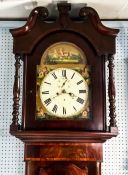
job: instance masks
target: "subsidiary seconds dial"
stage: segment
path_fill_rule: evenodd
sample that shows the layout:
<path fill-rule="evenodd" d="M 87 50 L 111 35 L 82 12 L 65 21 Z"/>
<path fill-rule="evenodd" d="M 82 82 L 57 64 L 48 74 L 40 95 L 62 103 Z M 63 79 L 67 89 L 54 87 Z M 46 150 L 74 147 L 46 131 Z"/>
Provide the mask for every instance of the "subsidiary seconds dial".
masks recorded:
<path fill-rule="evenodd" d="M 40 87 L 40 98 L 43 105 L 49 113 L 51 115 L 64 118 L 64 117 L 68 117 L 75 116 L 79 114 L 83 111 L 87 101 L 88 97 L 88 86 L 85 80 L 81 75 L 81 74 L 76 71 L 72 69 L 66 68 L 57 68 L 47 74 L 43 80 Z"/>

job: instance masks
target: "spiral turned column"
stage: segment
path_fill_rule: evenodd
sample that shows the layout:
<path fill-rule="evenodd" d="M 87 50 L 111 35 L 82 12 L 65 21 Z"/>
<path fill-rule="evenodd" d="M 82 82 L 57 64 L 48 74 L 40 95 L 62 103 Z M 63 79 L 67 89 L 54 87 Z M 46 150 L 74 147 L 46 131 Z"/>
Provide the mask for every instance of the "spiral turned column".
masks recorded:
<path fill-rule="evenodd" d="M 10 131 L 16 131 L 20 128 L 20 124 L 18 123 L 19 117 L 18 119 L 19 113 L 19 109 L 20 93 L 20 65 L 21 67 L 20 60 L 20 55 L 16 54 L 15 57 L 15 72 L 14 79 L 13 94 L 13 109 L 12 116 L 13 114 L 12 123 L 10 126 Z"/>
<path fill-rule="evenodd" d="M 109 111 L 110 123 L 109 127 L 111 131 L 111 128 L 117 128 L 116 114 L 115 110 L 116 112 L 115 101 L 115 87 L 114 76 L 113 72 L 114 66 L 113 59 L 114 61 L 114 57 L 111 53 L 109 56 L 108 54 L 108 60 L 109 64 L 108 62 L 109 73 L 109 77 L 108 88 L 109 104 L 110 104 L 109 107 Z"/>

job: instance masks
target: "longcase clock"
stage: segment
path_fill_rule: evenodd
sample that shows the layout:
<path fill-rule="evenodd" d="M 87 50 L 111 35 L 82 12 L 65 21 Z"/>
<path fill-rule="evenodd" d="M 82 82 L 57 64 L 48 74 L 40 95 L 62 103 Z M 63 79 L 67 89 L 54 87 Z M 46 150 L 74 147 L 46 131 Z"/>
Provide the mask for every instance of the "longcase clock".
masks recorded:
<path fill-rule="evenodd" d="M 102 143 L 108 139 L 118 134 L 116 122 L 115 105 L 115 90 L 113 74 L 113 62 L 115 51 L 115 39 L 119 31 L 118 29 L 113 29 L 106 27 L 102 24 L 96 11 L 92 8 L 87 6 L 80 9 L 78 20 L 75 20 L 70 17 L 69 12 L 71 9 L 71 4 L 67 3 L 57 3 L 58 11 L 58 17 L 53 21 L 48 22 L 48 10 L 44 7 L 36 7 L 31 13 L 26 24 L 22 27 L 10 30 L 13 37 L 13 51 L 15 55 L 15 69 L 13 95 L 13 118 L 10 127 L 10 133 L 23 141 L 25 145 L 24 158 L 26 165 L 25 175 L 52 175 L 57 174 L 72 175 L 101 175 L 101 163 L 103 158 Z M 23 82 L 22 105 L 22 123 L 19 124 L 20 79 L 20 78 L 20 61 L 23 61 Z M 108 127 L 106 123 L 107 118 L 106 113 L 106 76 L 105 65 L 108 63 L 109 72 L 108 81 L 109 111 L 110 123 Z"/>

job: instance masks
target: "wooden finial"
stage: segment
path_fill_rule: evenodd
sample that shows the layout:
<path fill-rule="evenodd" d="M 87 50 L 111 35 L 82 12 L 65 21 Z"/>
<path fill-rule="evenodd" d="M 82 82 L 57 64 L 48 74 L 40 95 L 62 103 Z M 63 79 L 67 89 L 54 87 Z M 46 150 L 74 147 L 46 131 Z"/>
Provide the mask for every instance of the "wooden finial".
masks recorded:
<path fill-rule="evenodd" d="M 62 27 L 65 28 L 70 24 L 69 12 L 71 9 L 71 4 L 66 2 L 62 2 L 64 3 L 58 3 L 57 5 L 59 13 L 59 20 Z"/>

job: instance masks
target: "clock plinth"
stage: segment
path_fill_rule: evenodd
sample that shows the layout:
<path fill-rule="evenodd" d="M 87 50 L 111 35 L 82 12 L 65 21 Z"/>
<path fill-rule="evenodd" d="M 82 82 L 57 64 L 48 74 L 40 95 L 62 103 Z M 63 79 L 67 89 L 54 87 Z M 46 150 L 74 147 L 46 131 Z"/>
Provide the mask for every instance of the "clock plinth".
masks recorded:
<path fill-rule="evenodd" d="M 118 132 L 116 121 L 115 106 L 115 89 L 113 71 L 114 66 L 113 62 L 115 51 L 115 37 L 119 31 L 116 29 L 111 29 L 103 26 L 96 11 L 89 7 L 83 7 L 80 11 L 79 16 L 80 22 L 71 19 L 69 15 L 69 10 L 71 10 L 71 4 L 61 2 L 58 6 L 59 17 L 55 21 L 47 22 L 48 10 L 43 7 L 36 7 L 31 13 L 25 26 L 15 29 L 10 30 L 14 40 L 14 44 L 13 51 L 16 56 L 13 97 L 13 118 L 10 127 L 10 133 L 24 142 L 25 146 L 24 154 L 26 166 L 26 170 L 25 175 L 52 175 L 60 173 L 64 175 L 101 175 L 101 165 L 103 158 L 103 153 L 102 148 L 105 141 L 113 137 L 117 136 Z M 23 61 L 24 66 L 22 104 L 22 123 L 20 126 L 19 121 L 20 80 L 20 60 Z M 110 114 L 109 112 L 110 123 L 108 127 L 106 123 L 107 118 L 106 113 L 106 86 L 105 65 L 108 61 L 109 76 L 108 88 L 109 104 Z"/>

